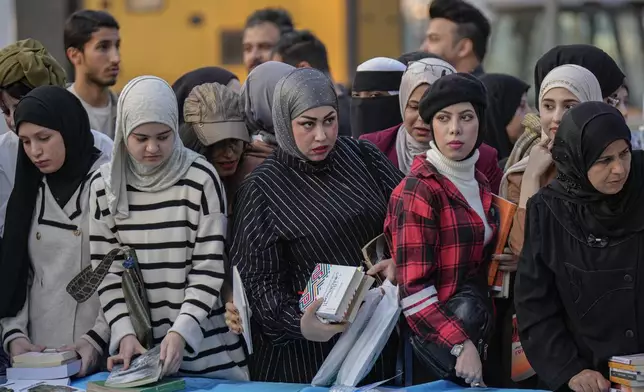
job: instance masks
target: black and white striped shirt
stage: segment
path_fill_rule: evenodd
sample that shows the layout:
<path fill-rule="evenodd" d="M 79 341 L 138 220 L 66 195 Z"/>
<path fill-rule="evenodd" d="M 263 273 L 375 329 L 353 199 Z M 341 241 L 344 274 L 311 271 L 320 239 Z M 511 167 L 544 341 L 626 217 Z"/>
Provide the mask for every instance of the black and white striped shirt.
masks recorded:
<path fill-rule="evenodd" d="M 242 185 L 236 196 L 232 232 L 230 256 L 232 263 L 238 266 L 252 309 L 254 353 L 251 359 L 251 379 L 259 381 L 310 383 L 337 339 L 324 343 L 311 342 L 304 339 L 300 330 L 301 313 L 297 303 L 316 263 L 359 266 L 362 260 L 361 249 L 367 242 L 382 233 L 387 203 L 393 189 L 404 176 L 372 143 L 361 141 L 371 160 L 363 156 L 357 140 L 346 138 L 339 138 L 334 149 L 323 163 L 308 163 L 291 156 L 278 149 L 259 166 Z M 391 361 L 383 370 L 383 362 L 378 361 L 374 376 L 381 379 L 394 373 L 395 367 Z"/>
<path fill-rule="evenodd" d="M 142 192 L 128 185 L 129 218 L 115 219 L 108 210 L 104 181 L 99 170 L 92 178 L 90 192 L 90 252 L 94 267 L 116 246 L 128 245 L 136 250 L 149 302 L 155 345 L 159 344 L 170 330 L 178 333 L 186 340 L 186 349 L 180 370 L 182 374 L 241 380 L 247 378 L 246 360 L 240 338 L 229 332 L 223 316 L 225 311 L 219 298 L 224 276 L 223 253 L 227 222 L 225 197 L 222 185 L 213 167 L 203 158 L 198 158 L 183 178 L 170 188 L 159 192 Z M 122 263 L 116 261 L 98 289 L 100 302 L 111 329 L 110 353 L 116 352 L 123 337 L 134 332 L 125 302 L 121 282 Z"/>

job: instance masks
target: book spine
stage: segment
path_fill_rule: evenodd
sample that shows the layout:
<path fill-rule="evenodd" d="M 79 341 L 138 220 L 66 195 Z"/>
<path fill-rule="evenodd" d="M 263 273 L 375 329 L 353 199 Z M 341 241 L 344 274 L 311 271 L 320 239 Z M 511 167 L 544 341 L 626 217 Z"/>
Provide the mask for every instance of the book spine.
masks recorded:
<path fill-rule="evenodd" d="M 642 374 L 642 370 L 644 370 L 641 366 L 627 365 L 611 361 L 608 364 L 610 369 L 616 369 L 634 372 L 637 372 L 638 374 Z"/>

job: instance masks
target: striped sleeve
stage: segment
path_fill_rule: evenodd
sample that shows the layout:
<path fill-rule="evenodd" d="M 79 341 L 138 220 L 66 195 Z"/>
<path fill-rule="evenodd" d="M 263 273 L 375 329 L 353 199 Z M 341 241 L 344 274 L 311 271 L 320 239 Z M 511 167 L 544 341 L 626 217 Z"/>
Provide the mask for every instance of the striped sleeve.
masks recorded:
<path fill-rule="evenodd" d="M 254 319 L 258 321 L 262 327 L 262 332 L 271 338 L 273 344 L 285 344 L 295 339 L 303 339 L 300 328 L 301 313 L 298 306 L 299 296 L 288 288 L 294 286 L 290 283 L 288 263 L 284 259 L 276 231 L 269 212 L 269 206 L 258 185 L 248 180 L 237 193 L 233 220 L 231 254 L 232 265 L 238 266 L 250 304 Z"/>
<path fill-rule="evenodd" d="M 10 353 L 9 345 L 14 339 L 23 338 L 29 339 L 28 334 L 29 300 L 29 289 L 26 288 L 27 292 L 25 304 L 15 317 L 7 318 L 0 320 L 0 329 L 2 332 L 3 347 L 6 353 Z"/>
<path fill-rule="evenodd" d="M 192 266 L 187 278 L 187 285 L 183 302 L 179 314 L 170 330 L 180 334 L 193 351 L 193 355 L 197 355 L 204 337 L 200 325 L 210 314 L 220 294 L 225 275 L 223 254 L 227 222 L 225 211 L 226 202 L 223 187 L 217 176 L 204 166 L 202 170 L 207 171 L 209 177 L 204 184 L 200 215 L 192 258 Z"/>
<path fill-rule="evenodd" d="M 118 351 L 121 339 L 128 335 L 136 335 L 129 316 L 123 292 L 121 275 L 124 270 L 122 263 L 114 262 L 105 278 L 99 287 L 98 292 L 100 301 L 105 318 L 111 331 L 109 353 L 114 354 Z M 113 232 L 115 223 L 108 210 L 105 201 L 105 191 L 99 171 L 92 180 L 90 188 L 90 198 L 89 202 L 90 208 L 90 249 L 92 265 L 94 269 L 110 251 L 119 245 L 118 241 Z"/>
<path fill-rule="evenodd" d="M 99 310 L 99 314 L 93 327 L 85 334 L 81 338 L 89 342 L 102 356 L 108 348 L 107 346 L 110 336 L 110 328 L 102 310 Z"/>

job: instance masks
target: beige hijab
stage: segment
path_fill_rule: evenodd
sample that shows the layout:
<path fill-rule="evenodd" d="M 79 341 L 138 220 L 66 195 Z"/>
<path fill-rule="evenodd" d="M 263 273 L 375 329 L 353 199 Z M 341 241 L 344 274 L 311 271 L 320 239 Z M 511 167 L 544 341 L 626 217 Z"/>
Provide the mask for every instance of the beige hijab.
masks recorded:
<path fill-rule="evenodd" d="M 591 71 L 578 65 L 571 64 L 567 64 L 555 68 L 547 74 L 540 87 L 539 96 L 539 107 L 546 93 L 555 88 L 564 88 L 574 95 L 580 102 L 599 101 L 603 101 L 601 88 L 597 79 Z M 506 170 L 500 184 L 500 196 L 508 198 L 508 176 L 514 173 L 521 173 L 525 171 L 527 167 L 529 159 L 529 151 L 528 154 L 519 161 L 509 167 L 506 166 Z M 541 132 L 541 138 L 546 137 L 542 130 Z"/>
<path fill-rule="evenodd" d="M 442 60 L 434 58 L 426 58 L 421 60 L 410 63 L 402 78 L 399 93 L 399 102 L 402 119 L 404 119 L 405 110 L 410 97 L 416 88 L 424 84 L 433 85 L 439 78 L 448 74 L 456 73 L 454 67 Z M 419 143 L 412 137 L 406 129 L 403 123 L 399 128 L 396 139 L 396 149 L 399 168 L 405 175 L 409 174 L 412 162 L 415 156 L 426 152 L 430 148 L 429 143 Z"/>
<path fill-rule="evenodd" d="M 105 184 L 109 211 L 115 218 L 124 219 L 129 216 L 129 206 L 126 186 L 130 185 L 140 191 L 152 193 L 162 191 L 176 184 L 186 173 L 192 164 L 200 155 L 184 147 L 178 133 L 178 109 L 176 97 L 170 85 L 160 78 L 153 76 L 141 76 L 130 81 L 124 88 L 119 97 L 117 110 L 116 127 L 113 156 L 111 162 L 100 168 Z M 164 124 L 171 128 L 174 134 L 174 143 L 173 150 L 169 158 L 159 165 L 152 167 L 140 164 L 131 157 L 126 146 L 128 136 L 138 126 L 152 122 Z"/>

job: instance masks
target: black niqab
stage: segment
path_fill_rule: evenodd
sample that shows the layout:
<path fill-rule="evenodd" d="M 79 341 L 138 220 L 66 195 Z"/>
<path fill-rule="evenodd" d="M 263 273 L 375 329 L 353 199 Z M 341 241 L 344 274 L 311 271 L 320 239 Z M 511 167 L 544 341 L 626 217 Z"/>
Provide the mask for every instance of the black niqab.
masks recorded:
<path fill-rule="evenodd" d="M 352 97 L 350 110 L 351 120 L 351 129 L 353 137 L 357 138 L 364 134 L 368 134 L 393 127 L 402 123 L 402 118 L 400 110 L 399 96 L 396 95 L 367 98 Z M 353 87 L 353 92 L 376 91 L 399 91 L 404 71 L 362 71 L 356 73 L 354 80 Z"/>
<path fill-rule="evenodd" d="M 173 83 L 172 87 L 176 96 L 178 104 L 179 125 L 184 123 L 183 109 L 184 103 L 190 93 L 195 87 L 205 83 L 218 83 L 227 86 L 230 81 L 234 79 L 238 79 L 236 75 L 225 69 L 218 67 L 204 67 L 192 71 L 185 74 Z"/>
<path fill-rule="evenodd" d="M 22 124 L 31 123 L 60 132 L 65 146 L 65 160 L 60 169 L 54 173 L 43 175 L 27 156 L 21 143 L 18 152 L 15 180 L 15 185 L 8 202 L 2 253 L 0 260 L 0 299 L 0 318 L 15 316 L 25 304 L 28 280 L 31 263 L 28 252 L 28 240 L 32 222 L 33 213 L 41 181 L 46 176 L 48 186 L 60 206 L 65 206 L 88 175 L 93 164 L 101 153 L 94 146 L 94 140 L 87 113 L 78 98 L 64 88 L 56 86 L 42 86 L 33 90 L 22 99 L 17 106 L 14 116 L 18 136 Z"/>
<path fill-rule="evenodd" d="M 498 152 L 498 159 L 501 160 L 510 156 L 514 144 L 510 140 L 507 131 L 507 126 L 513 118 L 520 103 L 523 94 L 527 92 L 530 86 L 521 80 L 511 75 L 499 74 L 484 74 L 479 78 L 486 87 L 488 100 L 487 124 L 483 139 L 485 143 L 495 148 Z"/>
<path fill-rule="evenodd" d="M 625 76 L 613 58 L 599 48 L 592 45 L 580 44 L 562 45 L 553 48 L 542 56 L 537 62 L 534 73 L 535 102 L 538 102 L 539 90 L 544 79 L 550 71 L 559 66 L 567 64 L 572 64 L 581 66 L 587 69 L 594 74 L 600 85 L 603 97 L 606 98 L 612 95 L 618 88 L 624 84 Z"/>
<path fill-rule="evenodd" d="M 584 232 L 598 237 L 603 236 L 614 238 L 628 235 L 644 229 L 644 187 L 644 151 L 632 151 L 631 164 L 629 176 L 622 190 L 614 195 L 604 194 L 595 189 L 588 178 L 587 172 L 610 143 L 624 139 L 630 148 L 631 133 L 621 113 L 615 108 L 602 102 L 585 102 L 571 109 L 564 115 L 555 137 L 552 153 L 557 169 L 557 178 L 543 191 L 562 201 L 572 215 L 572 219 L 580 224 Z"/>

